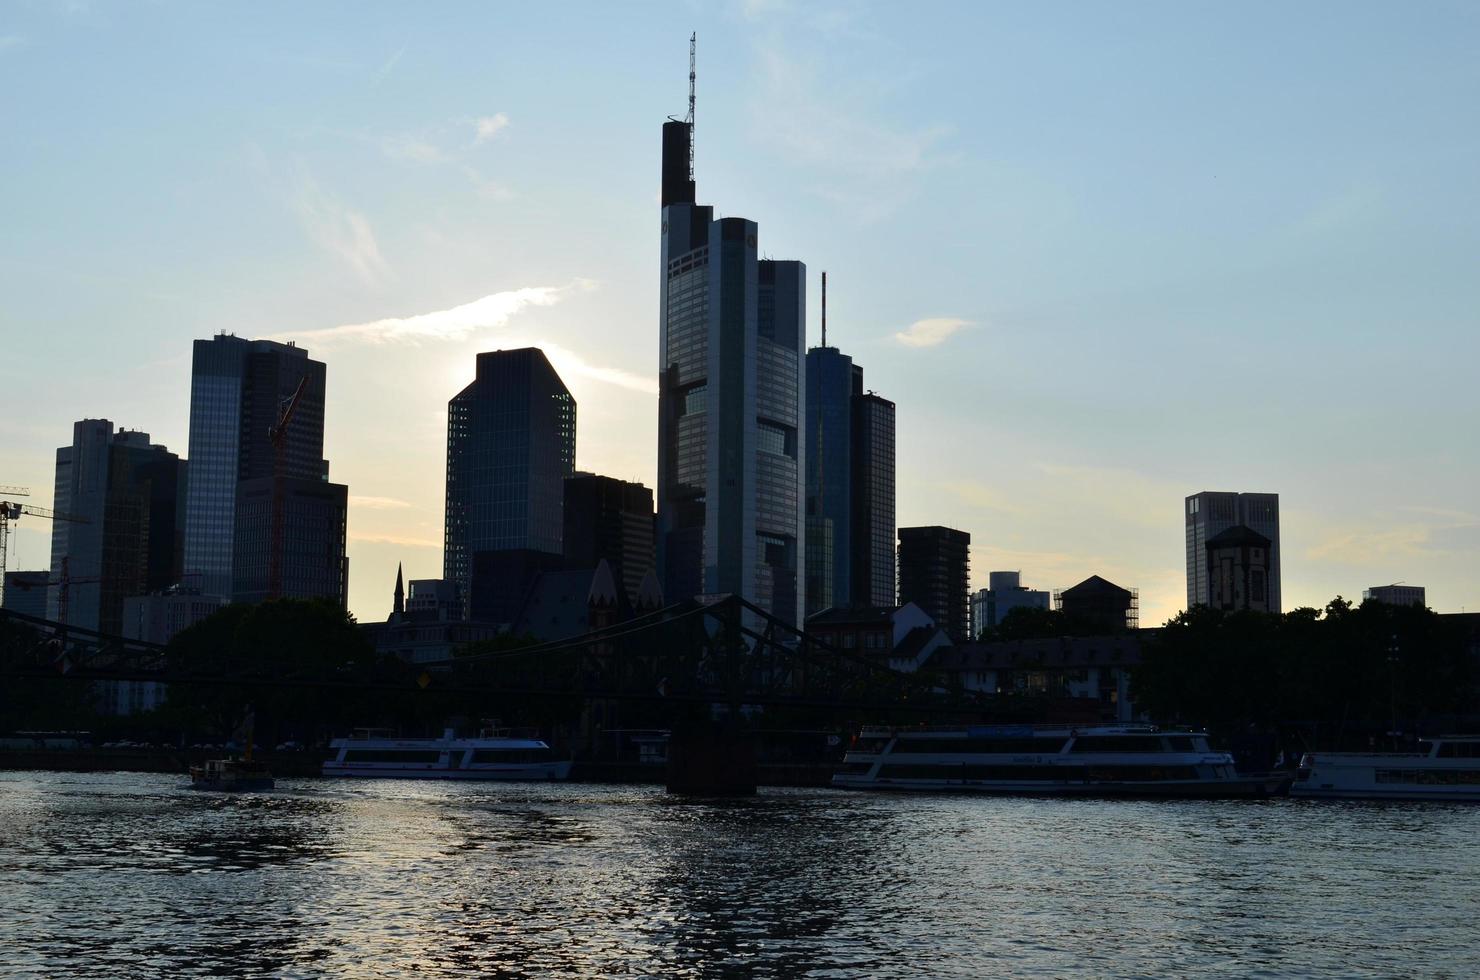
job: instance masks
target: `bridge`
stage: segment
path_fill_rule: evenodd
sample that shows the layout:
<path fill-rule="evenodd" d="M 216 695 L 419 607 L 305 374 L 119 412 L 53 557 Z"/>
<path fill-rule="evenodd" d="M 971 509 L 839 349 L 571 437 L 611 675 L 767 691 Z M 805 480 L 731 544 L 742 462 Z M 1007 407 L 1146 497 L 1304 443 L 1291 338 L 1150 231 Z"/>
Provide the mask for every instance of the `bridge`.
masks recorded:
<path fill-rule="evenodd" d="M 687 601 L 558 641 L 460 655 L 436 662 L 410 663 L 385 656 L 347 664 L 307 658 L 289 663 L 238 650 L 186 656 L 170 647 L 100 633 L 7 611 L 0 611 L 0 682 L 64 678 L 79 682 L 126 681 L 158 683 L 192 689 L 301 690 L 451 694 L 519 701 L 558 701 L 607 719 L 621 710 L 660 720 L 675 731 L 675 745 L 689 744 L 700 783 L 705 772 L 735 766 L 734 743 L 743 737 L 748 718 L 768 714 L 832 725 L 908 720 L 963 721 L 1003 716 L 998 698 L 947 689 L 926 675 L 902 673 L 875 659 L 822 642 L 735 595 L 711 602 Z"/>

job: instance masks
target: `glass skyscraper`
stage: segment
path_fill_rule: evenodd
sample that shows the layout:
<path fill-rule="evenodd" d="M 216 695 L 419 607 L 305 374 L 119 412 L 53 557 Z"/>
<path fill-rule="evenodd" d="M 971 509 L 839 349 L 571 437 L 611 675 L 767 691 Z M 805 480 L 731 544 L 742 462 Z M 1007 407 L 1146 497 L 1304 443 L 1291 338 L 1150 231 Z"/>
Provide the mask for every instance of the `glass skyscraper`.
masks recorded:
<path fill-rule="evenodd" d="M 759 259 L 757 224 L 742 218 L 713 219 L 713 207 L 697 205 L 688 169 L 692 131 L 686 122 L 664 124 L 660 285 L 659 471 L 657 549 L 665 596 L 674 601 L 702 594 L 736 593 L 787 622 L 798 623 L 804 610 L 804 540 L 801 461 L 805 456 L 805 435 L 801 423 L 805 329 L 805 267 L 801 262 Z"/>
<path fill-rule="evenodd" d="M 852 400 L 851 464 L 852 472 L 850 505 L 852 526 L 850 547 L 852 602 L 859 605 L 878 607 L 894 607 L 898 601 L 896 558 L 896 404 L 871 392 L 862 392 L 860 372 L 855 370 L 856 387 Z"/>
<path fill-rule="evenodd" d="M 325 364 L 309 358 L 306 349 L 270 341 L 245 339 L 225 334 L 194 342 L 184 552 L 186 584 L 206 594 L 230 598 L 237 595 L 234 567 L 237 549 L 238 487 L 244 482 L 274 477 L 274 453 L 269 434 L 283 407 L 306 377 L 306 383 L 285 438 L 283 475 L 286 479 L 328 483 L 328 462 L 322 458 L 326 380 Z M 342 580 L 344 559 L 342 548 L 326 576 Z M 285 589 L 284 595 L 340 597 L 342 589 L 331 592 L 300 593 Z M 243 599 L 256 599 L 264 593 L 255 587 Z M 253 548 L 268 547 L 270 543 L 252 541 Z"/>
<path fill-rule="evenodd" d="M 850 357 L 831 347 L 815 347 L 806 353 L 806 427 L 808 450 L 806 461 L 806 517 L 807 551 L 806 575 L 807 615 L 852 602 L 851 573 L 851 484 L 852 402 L 855 368 Z"/>
<path fill-rule="evenodd" d="M 480 552 L 527 551 L 562 554 L 563 483 L 574 471 L 576 436 L 576 403 L 541 350 L 528 348 L 478 354 L 475 380 L 448 402 L 444 580 L 457 582 L 465 608 L 470 599 L 475 555 Z"/>

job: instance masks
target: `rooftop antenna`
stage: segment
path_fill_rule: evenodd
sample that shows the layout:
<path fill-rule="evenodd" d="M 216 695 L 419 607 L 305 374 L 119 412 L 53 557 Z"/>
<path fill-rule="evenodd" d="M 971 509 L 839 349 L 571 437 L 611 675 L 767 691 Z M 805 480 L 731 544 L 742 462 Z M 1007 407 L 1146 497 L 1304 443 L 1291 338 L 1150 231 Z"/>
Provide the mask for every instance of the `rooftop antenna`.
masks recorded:
<path fill-rule="evenodd" d="M 824 269 L 822 273 L 821 318 L 821 329 L 822 333 L 821 346 L 827 348 L 826 333 L 826 326 L 827 322 L 826 311 L 827 273 Z"/>
<path fill-rule="evenodd" d="M 689 172 L 688 177 L 691 182 L 695 180 L 694 153 L 694 140 L 696 89 L 696 32 L 692 32 L 690 40 L 689 104 L 687 117 L 685 121 L 689 128 Z"/>

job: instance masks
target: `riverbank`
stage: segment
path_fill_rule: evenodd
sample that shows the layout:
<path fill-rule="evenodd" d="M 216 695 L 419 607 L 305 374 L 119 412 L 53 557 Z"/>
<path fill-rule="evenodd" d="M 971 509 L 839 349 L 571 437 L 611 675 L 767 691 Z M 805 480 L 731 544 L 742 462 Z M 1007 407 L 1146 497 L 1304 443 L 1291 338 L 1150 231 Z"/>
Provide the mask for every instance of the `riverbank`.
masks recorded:
<path fill-rule="evenodd" d="M 46 771 L 84 773 L 121 772 L 160 773 L 186 773 L 190 767 L 225 754 L 221 750 L 116 748 L 86 748 L 63 750 L 0 750 L 0 771 Z M 665 782 L 666 767 L 662 765 L 595 761 L 577 761 L 572 771 L 571 781 L 604 784 L 661 784 Z M 761 763 L 758 768 L 758 785 L 774 787 L 824 787 L 829 785 L 834 767 L 829 763 Z M 321 765 L 327 756 L 313 751 L 279 752 L 258 750 L 253 757 L 264 762 L 278 778 L 306 778 L 321 776 Z"/>

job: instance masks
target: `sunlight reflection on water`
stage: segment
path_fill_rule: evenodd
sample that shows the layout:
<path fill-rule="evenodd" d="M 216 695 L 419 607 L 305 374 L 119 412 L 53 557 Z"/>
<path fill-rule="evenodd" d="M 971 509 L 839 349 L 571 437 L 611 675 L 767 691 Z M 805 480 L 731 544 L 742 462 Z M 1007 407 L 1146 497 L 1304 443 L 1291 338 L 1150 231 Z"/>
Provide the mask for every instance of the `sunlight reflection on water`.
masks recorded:
<path fill-rule="evenodd" d="M 0 872 L 7 914 L 0 918 L 0 975 L 333 977 L 460 976 L 1232 976 L 1471 976 L 1480 974 L 1474 911 L 1480 898 L 1480 807 L 1277 801 L 1255 803 L 1032 800 L 769 791 L 750 801 L 699 803 L 668 798 L 658 788 L 283 780 L 274 794 L 233 798 L 192 792 L 167 775 L 0 773 Z"/>

